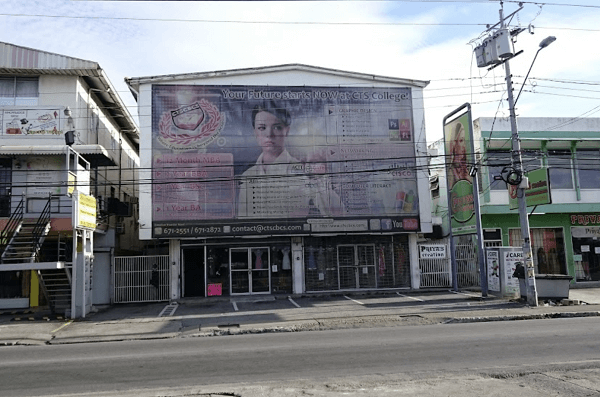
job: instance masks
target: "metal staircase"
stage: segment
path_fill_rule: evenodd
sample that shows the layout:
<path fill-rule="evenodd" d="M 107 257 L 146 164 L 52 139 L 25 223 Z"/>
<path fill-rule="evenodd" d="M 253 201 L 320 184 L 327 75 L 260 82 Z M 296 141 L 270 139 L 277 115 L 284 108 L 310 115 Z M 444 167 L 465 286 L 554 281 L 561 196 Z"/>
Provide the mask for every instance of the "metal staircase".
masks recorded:
<path fill-rule="evenodd" d="M 41 287 L 52 313 L 70 311 L 71 299 L 71 278 L 70 269 L 64 265 L 67 259 L 62 255 L 52 255 L 56 260 L 52 262 L 41 262 L 42 248 L 45 240 L 51 228 L 50 220 L 51 210 L 51 195 L 38 219 L 23 218 L 24 197 L 21 201 L 5 228 L 1 233 L 3 250 L 0 259 L 0 266 L 20 266 L 24 270 L 37 271 Z M 51 258 L 43 258 L 47 260 Z"/>

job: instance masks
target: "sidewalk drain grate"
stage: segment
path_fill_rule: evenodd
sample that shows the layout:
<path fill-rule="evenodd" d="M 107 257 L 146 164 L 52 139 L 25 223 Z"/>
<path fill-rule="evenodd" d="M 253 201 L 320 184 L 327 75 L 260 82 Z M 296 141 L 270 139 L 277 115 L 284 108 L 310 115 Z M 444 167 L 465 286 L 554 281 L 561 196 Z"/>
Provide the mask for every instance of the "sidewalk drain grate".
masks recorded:
<path fill-rule="evenodd" d="M 168 305 L 162 310 L 158 317 L 162 317 L 173 316 L 178 307 L 178 303 L 175 302 Z"/>

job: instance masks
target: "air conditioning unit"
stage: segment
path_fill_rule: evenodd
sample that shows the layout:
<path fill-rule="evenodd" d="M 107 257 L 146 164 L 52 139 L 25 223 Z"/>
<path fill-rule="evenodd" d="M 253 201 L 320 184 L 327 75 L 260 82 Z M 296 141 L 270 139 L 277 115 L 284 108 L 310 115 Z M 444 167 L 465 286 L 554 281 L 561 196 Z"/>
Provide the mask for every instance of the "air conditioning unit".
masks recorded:
<path fill-rule="evenodd" d="M 108 201 L 107 209 L 109 213 L 119 216 L 128 217 L 132 217 L 132 210 L 131 212 L 132 205 L 129 203 L 122 202 L 116 198 L 109 198 Z"/>

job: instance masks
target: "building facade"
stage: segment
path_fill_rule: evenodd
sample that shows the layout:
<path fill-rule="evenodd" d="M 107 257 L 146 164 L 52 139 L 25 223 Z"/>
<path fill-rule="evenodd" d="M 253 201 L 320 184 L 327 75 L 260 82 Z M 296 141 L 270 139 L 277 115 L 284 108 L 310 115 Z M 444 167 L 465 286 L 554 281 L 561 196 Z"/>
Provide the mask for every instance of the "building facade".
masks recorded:
<path fill-rule="evenodd" d="M 551 204 L 530 205 L 534 202 L 535 184 L 544 184 L 536 179 L 530 177 L 531 191 L 528 206 L 532 248 L 537 274 L 561 274 L 573 276 L 575 284 L 600 282 L 600 118 L 573 119 L 561 118 L 518 118 L 518 127 L 521 140 L 523 165 L 526 172 L 547 167 Z M 480 197 L 484 237 L 489 245 L 521 246 L 522 240 L 517 209 L 510 209 L 507 184 L 494 176 L 501 176 L 503 169 L 510 166 L 510 144 L 511 130 L 509 119 L 478 118 L 474 122 L 475 142 L 479 144 L 482 168 Z"/>
<path fill-rule="evenodd" d="M 138 102 L 141 128 L 141 180 L 152 182 L 140 185 L 141 222 L 140 238 L 159 245 L 168 243 L 170 298 L 292 293 L 419 287 L 417 244 L 420 234 L 432 232 L 422 92 L 428 82 L 362 74 L 296 64 L 258 68 L 125 79 Z"/>
<path fill-rule="evenodd" d="M 96 304 L 110 304 L 111 265 L 114 256 L 141 252 L 136 220 L 137 184 L 139 161 L 139 134 L 136 124 L 100 66 L 94 62 L 0 42 L 0 220 L 2 260 L 0 264 L 0 308 L 22 308 L 47 304 L 58 310 L 67 309 L 71 288 L 72 252 L 82 250 L 73 239 L 73 193 L 77 192 L 95 198 L 97 219 L 90 220 L 90 229 L 95 230 L 94 251 L 87 264 L 89 272 L 86 288 L 94 292 L 87 296 Z M 57 278 L 56 283 L 63 283 L 61 303 L 53 292 L 52 278 Z"/>

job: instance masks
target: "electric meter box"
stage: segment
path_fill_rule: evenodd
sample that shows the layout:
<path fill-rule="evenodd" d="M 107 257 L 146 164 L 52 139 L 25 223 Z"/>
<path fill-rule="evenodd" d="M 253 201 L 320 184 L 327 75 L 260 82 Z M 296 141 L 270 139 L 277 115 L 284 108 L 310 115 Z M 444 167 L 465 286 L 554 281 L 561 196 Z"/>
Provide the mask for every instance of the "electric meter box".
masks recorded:
<path fill-rule="evenodd" d="M 496 33 L 492 36 L 490 36 L 488 46 L 490 49 L 490 55 L 492 63 L 492 64 L 496 64 L 501 62 L 501 60 L 499 56 L 498 56 L 496 44 L 497 33 Z"/>
<path fill-rule="evenodd" d="M 483 45 L 478 45 L 475 49 L 475 54 L 477 65 L 479 68 L 487 66 L 485 59 L 484 50 Z"/>
<path fill-rule="evenodd" d="M 490 36 L 484 40 L 482 46 L 483 44 L 484 57 L 486 66 L 494 64 L 493 53 L 492 51 L 496 51 L 493 47 L 493 38 L 494 37 Z"/>
<path fill-rule="evenodd" d="M 521 247 L 488 247 L 486 250 L 486 263 L 488 286 L 488 292 L 493 295 L 504 298 L 511 298 L 518 299 L 520 296 L 520 288 L 519 279 L 513 275 L 518 264 L 523 264 L 523 251 Z"/>
<path fill-rule="evenodd" d="M 495 37 L 494 48 L 495 46 L 497 56 L 500 58 L 507 58 L 513 55 L 512 43 L 510 39 L 510 34 L 508 29 L 501 29 L 496 33 Z"/>

